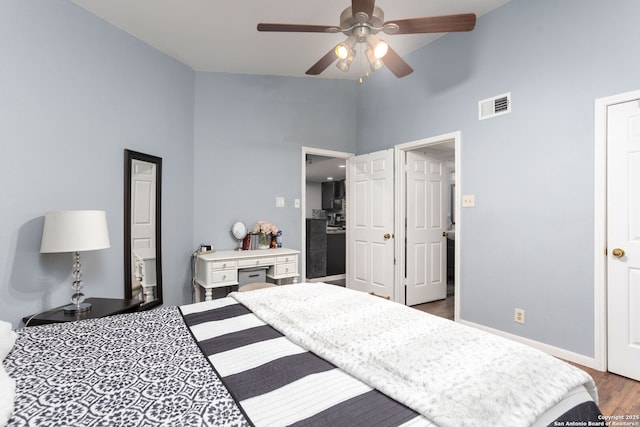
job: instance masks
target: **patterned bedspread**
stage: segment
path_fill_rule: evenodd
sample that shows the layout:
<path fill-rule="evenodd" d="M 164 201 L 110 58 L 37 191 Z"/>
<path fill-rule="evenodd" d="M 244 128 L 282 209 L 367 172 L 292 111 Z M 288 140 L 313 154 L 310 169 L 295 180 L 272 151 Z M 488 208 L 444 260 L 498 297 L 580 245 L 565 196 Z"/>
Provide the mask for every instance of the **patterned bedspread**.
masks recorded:
<path fill-rule="evenodd" d="M 243 426 L 249 424 L 194 342 L 177 308 L 169 307 L 145 312 L 120 315 L 106 318 L 62 324 L 55 324 L 20 329 L 15 347 L 4 362 L 7 373 L 16 380 L 16 399 L 13 417 L 7 426 L 158 426 Z"/>

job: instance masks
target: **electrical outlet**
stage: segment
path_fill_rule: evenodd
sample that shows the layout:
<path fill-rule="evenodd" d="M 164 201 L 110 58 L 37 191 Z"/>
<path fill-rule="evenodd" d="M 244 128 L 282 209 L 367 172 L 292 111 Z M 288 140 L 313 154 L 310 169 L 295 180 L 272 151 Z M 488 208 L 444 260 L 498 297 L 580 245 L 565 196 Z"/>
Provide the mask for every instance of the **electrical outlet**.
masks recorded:
<path fill-rule="evenodd" d="M 516 308 L 515 310 L 514 317 L 514 321 L 518 323 L 523 324 L 525 323 L 525 310 Z"/>
<path fill-rule="evenodd" d="M 276 197 L 276 207 L 279 208 L 284 208 L 285 206 L 285 198 L 283 197 Z"/>
<path fill-rule="evenodd" d="M 473 195 L 463 195 L 462 198 L 462 207 L 474 207 L 475 205 L 475 196 Z"/>

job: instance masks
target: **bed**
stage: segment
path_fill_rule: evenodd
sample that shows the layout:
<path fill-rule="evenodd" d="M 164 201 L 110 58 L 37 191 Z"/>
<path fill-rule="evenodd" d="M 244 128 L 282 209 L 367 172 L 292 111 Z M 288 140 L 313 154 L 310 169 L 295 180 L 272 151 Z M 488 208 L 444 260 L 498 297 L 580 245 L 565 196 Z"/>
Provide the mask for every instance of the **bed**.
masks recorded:
<path fill-rule="evenodd" d="M 313 426 L 474 426 L 479 425 L 540 426 L 569 421 L 598 421 L 597 393 L 592 378 L 584 372 L 535 349 L 364 293 L 320 283 L 304 283 L 237 293 L 217 300 L 83 321 L 17 329 L 17 340 L 2 363 L 7 375 L 0 388 L 7 392 L 15 381 L 15 395 L 7 426 L 215 426 L 271 426 L 286 425 Z"/>

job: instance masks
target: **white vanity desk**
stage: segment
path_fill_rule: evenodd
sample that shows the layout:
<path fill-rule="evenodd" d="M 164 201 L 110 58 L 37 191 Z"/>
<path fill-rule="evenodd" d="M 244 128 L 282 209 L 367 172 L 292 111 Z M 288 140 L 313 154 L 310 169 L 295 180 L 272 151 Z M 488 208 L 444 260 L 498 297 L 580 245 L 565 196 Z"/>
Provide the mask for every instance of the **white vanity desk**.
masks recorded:
<path fill-rule="evenodd" d="M 203 301 L 202 290 L 206 291 L 204 300 L 211 300 L 214 288 L 233 286 L 238 284 L 238 270 L 245 268 L 268 267 L 266 276 L 279 282 L 283 278 L 293 278 L 293 282 L 297 283 L 298 271 L 298 259 L 300 251 L 283 248 L 271 249 L 239 251 L 234 250 L 218 251 L 197 256 L 196 262 L 194 286 L 195 292 L 195 302 Z"/>

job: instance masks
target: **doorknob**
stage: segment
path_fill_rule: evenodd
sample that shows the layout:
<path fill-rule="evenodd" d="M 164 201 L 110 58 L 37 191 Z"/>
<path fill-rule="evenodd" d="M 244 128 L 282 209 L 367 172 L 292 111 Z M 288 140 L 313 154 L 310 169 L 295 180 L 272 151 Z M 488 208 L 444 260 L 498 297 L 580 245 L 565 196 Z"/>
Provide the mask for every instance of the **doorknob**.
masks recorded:
<path fill-rule="evenodd" d="M 615 257 L 620 258 L 624 256 L 625 255 L 625 251 L 623 249 L 619 248 L 615 248 L 614 250 L 613 248 L 612 255 Z"/>
<path fill-rule="evenodd" d="M 386 240 L 391 238 L 391 234 L 387 233 L 385 233 L 383 237 L 384 237 L 385 241 Z"/>

